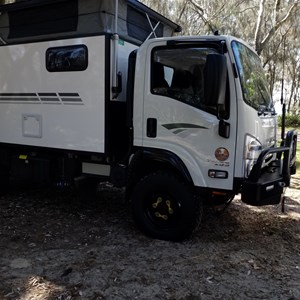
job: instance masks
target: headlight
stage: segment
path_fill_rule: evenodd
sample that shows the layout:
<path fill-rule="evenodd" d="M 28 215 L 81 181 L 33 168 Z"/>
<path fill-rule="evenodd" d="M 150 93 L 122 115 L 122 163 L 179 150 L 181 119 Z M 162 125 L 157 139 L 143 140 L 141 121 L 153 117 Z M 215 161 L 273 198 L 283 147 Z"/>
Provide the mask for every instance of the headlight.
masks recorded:
<path fill-rule="evenodd" d="M 245 177 L 248 177 L 261 152 L 262 150 L 262 146 L 260 142 L 255 138 L 249 135 L 246 135 L 245 141 L 244 152 L 244 171 Z"/>

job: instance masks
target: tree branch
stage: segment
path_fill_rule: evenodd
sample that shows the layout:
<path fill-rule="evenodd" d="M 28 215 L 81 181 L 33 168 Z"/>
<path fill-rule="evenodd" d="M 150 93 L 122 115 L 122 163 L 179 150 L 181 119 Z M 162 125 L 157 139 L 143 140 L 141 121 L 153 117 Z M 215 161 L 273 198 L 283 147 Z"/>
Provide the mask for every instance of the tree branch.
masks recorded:
<path fill-rule="evenodd" d="M 281 1 L 282 0 L 276 0 L 274 8 L 274 11 L 273 22 L 275 25 L 278 21 L 278 13 L 280 9 Z"/>
<path fill-rule="evenodd" d="M 185 10 L 186 10 L 187 4 L 189 1 L 190 0 L 186 0 L 182 8 L 178 17 L 176 21 L 176 23 L 180 23 L 178 22 L 180 21 Z"/>
<path fill-rule="evenodd" d="M 213 27 L 213 25 L 209 20 L 208 21 L 204 15 L 204 9 L 197 4 L 192 0 L 188 0 L 191 4 L 196 10 L 200 16 L 203 21 L 204 21 L 205 25 L 207 25 L 213 34 L 216 29 L 214 25 Z"/>
<path fill-rule="evenodd" d="M 300 3 L 298 0 L 296 3 L 292 4 L 287 13 L 284 17 L 273 26 L 264 38 L 260 43 L 256 44 L 256 50 L 259 55 L 260 55 L 262 51 L 265 47 L 266 45 L 275 34 L 278 30 L 284 23 L 288 21 L 291 16 L 293 11 Z M 265 0 L 261 0 L 263 1 Z"/>
<path fill-rule="evenodd" d="M 264 10 L 265 0 L 261 0 L 260 3 L 259 8 L 258 15 L 257 19 L 255 32 L 254 39 L 255 46 L 257 53 L 260 53 L 261 51 L 261 45 L 260 41 L 261 33 L 261 29 L 262 25 L 263 17 Z"/>

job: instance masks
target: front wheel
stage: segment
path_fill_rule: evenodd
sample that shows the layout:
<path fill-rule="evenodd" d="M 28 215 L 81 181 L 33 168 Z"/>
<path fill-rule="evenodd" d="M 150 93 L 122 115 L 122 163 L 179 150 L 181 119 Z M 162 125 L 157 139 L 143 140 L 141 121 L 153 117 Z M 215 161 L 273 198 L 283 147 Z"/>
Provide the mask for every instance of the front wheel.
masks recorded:
<path fill-rule="evenodd" d="M 179 241 L 188 237 L 194 230 L 200 222 L 202 214 L 202 202 L 195 195 L 191 187 L 182 179 L 177 178 L 168 172 L 158 172 L 147 175 L 138 182 L 134 189 L 131 197 L 132 201 L 133 217 L 138 227 L 148 236 L 164 240 Z"/>

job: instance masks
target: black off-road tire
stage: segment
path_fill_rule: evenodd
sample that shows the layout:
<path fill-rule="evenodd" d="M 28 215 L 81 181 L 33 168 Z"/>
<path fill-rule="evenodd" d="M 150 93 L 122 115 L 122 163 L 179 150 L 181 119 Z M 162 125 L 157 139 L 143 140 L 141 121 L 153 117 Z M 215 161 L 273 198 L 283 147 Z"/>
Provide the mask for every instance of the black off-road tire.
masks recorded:
<path fill-rule="evenodd" d="M 163 240 L 180 241 L 189 237 L 193 231 L 197 228 L 200 223 L 202 215 L 202 202 L 195 194 L 192 187 L 183 180 L 175 176 L 169 172 L 165 172 L 161 171 L 147 175 L 138 182 L 134 189 L 131 197 L 132 203 L 133 216 L 138 228 L 150 237 Z"/>

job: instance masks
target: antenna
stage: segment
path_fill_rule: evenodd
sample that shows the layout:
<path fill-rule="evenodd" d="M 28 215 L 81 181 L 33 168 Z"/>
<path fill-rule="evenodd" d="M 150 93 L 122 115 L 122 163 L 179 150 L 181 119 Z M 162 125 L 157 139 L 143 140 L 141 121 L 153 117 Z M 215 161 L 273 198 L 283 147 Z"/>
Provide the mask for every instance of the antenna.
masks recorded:
<path fill-rule="evenodd" d="M 284 37 L 283 46 L 283 54 L 282 67 L 282 71 L 281 90 L 281 99 L 280 99 L 282 107 L 282 115 L 281 137 L 282 143 L 284 142 L 285 138 L 285 132 L 286 108 L 286 104 L 284 98 L 284 88 L 285 64 L 285 55 L 286 41 L 286 37 Z"/>

